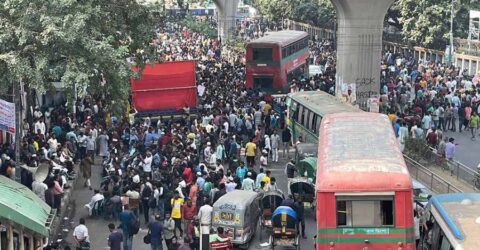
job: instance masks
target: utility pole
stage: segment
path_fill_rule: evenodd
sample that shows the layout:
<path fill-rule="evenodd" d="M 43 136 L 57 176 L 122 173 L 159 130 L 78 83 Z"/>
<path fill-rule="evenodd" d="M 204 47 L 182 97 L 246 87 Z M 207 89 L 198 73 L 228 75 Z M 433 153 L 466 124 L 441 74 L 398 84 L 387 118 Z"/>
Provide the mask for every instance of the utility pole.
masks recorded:
<path fill-rule="evenodd" d="M 20 183 L 21 180 L 21 166 L 20 168 L 21 162 L 20 160 L 21 154 L 22 127 L 22 88 L 23 83 L 20 79 L 20 81 L 13 84 L 13 96 L 15 107 L 15 121 L 16 119 L 15 126 L 15 180 Z"/>
<path fill-rule="evenodd" d="M 451 4 L 451 8 L 450 25 L 450 32 L 449 36 L 450 40 L 449 51 L 449 60 L 448 65 L 451 66 L 453 65 L 453 26 L 455 10 L 454 9 L 454 5 L 456 2 L 456 0 L 452 0 Z"/>

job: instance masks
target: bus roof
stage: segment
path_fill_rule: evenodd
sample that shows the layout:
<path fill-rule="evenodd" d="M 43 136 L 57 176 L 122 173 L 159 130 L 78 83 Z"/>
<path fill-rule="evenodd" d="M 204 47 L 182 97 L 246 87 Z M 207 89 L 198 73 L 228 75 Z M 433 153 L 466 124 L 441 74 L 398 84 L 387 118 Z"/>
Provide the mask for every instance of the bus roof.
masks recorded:
<path fill-rule="evenodd" d="M 246 46 L 249 46 L 257 44 L 279 44 L 282 46 L 288 45 L 305 37 L 308 37 L 308 33 L 303 31 L 283 30 L 285 31 L 269 32 L 268 31 L 267 35 L 249 42 Z"/>
<path fill-rule="evenodd" d="M 330 114 L 324 117 L 320 127 L 316 189 L 320 192 L 376 192 L 402 190 L 412 190 L 412 184 L 411 179 L 402 154 L 399 148 L 390 122 L 387 116 L 382 114 L 365 112 L 358 112 L 354 113 L 342 113 Z"/>
<path fill-rule="evenodd" d="M 325 92 L 321 91 L 303 91 L 301 92 L 291 93 L 287 95 L 293 100 L 301 104 L 310 110 L 319 115 L 323 117 L 324 115 L 332 113 L 351 112 L 358 112 L 362 110 L 353 106 L 347 103 L 342 102 L 337 98 Z"/>
<path fill-rule="evenodd" d="M 480 224 L 476 220 L 480 221 L 480 193 L 456 193 L 454 194 L 443 194 L 435 195 L 430 199 L 429 206 L 433 206 L 443 220 L 443 221 L 451 232 L 445 232 L 448 237 L 453 235 L 456 239 L 456 241 L 461 241 L 463 249 L 477 249 L 480 238 Z M 439 218 L 436 219 L 440 223 Z"/>

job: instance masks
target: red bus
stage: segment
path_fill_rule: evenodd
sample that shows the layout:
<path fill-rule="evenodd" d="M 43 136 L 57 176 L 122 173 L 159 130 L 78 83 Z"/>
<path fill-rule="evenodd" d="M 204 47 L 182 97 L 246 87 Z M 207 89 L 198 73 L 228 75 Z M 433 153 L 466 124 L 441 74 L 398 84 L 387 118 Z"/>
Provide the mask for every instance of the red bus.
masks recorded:
<path fill-rule="evenodd" d="M 415 250 L 415 236 L 413 218 L 412 182 L 402 154 L 394 134 L 391 123 L 386 115 L 375 113 L 359 112 L 357 113 L 339 113 L 326 115 L 322 120 L 320 129 L 316 184 L 316 203 L 317 229 L 316 250 L 356 250 L 360 249 L 379 250 Z"/>
<path fill-rule="evenodd" d="M 285 93 L 289 92 L 289 84 L 294 78 L 298 78 L 302 75 L 308 75 L 308 56 L 309 58 L 308 46 L 309 36 L 307 32 L 299 31 L 289 31 L 270 32 L 265 36 L 247 43 L 246 50 L 246 84 L 247 88 L 257 89 L 270 94 L 278 93 L 280 92 Z"/>

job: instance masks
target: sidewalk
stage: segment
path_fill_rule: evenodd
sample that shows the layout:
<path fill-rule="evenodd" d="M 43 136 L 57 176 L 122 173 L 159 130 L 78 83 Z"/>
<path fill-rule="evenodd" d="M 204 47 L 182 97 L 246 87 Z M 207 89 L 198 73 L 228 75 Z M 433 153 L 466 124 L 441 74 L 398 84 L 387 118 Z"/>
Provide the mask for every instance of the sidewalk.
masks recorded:
<path fill-rule="evenodd" d="M 459 189 L 463 192 L 468 193 L 475 192 L 479 192 L 473 188 L 473 184 L 469 184 L 464 181 L 460 179 L 457 179 L 456 176 L 451 176 L 449 171 L 440 169 L 441 168 L 433 167 L 429 167 L 428 169 L 445 180 L 453 186 Z"/>

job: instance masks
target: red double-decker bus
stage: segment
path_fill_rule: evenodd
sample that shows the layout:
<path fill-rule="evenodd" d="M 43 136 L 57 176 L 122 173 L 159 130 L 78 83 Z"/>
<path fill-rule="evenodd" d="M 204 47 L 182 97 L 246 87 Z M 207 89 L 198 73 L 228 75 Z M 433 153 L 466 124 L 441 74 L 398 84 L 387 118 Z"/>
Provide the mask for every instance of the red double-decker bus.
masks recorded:
<path fill-rule="evenodd" d="M 364 112 L 340 113 L 326 115 L 322 120 L 320 130 L 316 181 L 317 203 L 317 229 L 316 250 L 356 250 L 360 249 L 383 250 L 415 250 L 415 236 L 413 220 L 412 182 L 406 165 L 394 134 L 390 121 L 386 115 Z"/>
<path fill-rule="evenodd" d="M 299 31 L 289 31 L 271 32 L 261 38 L 249 42 L 246 47 L 246 87 L 256 89 L 270 94 L 275 93 L 289 93 L 289 84 L 294 78 L 298 78 L 302 75 L 308 75 L 308 59 L 309 55 L 308 48 L 308 42 L 309 36 L 307 32 Z"/>

